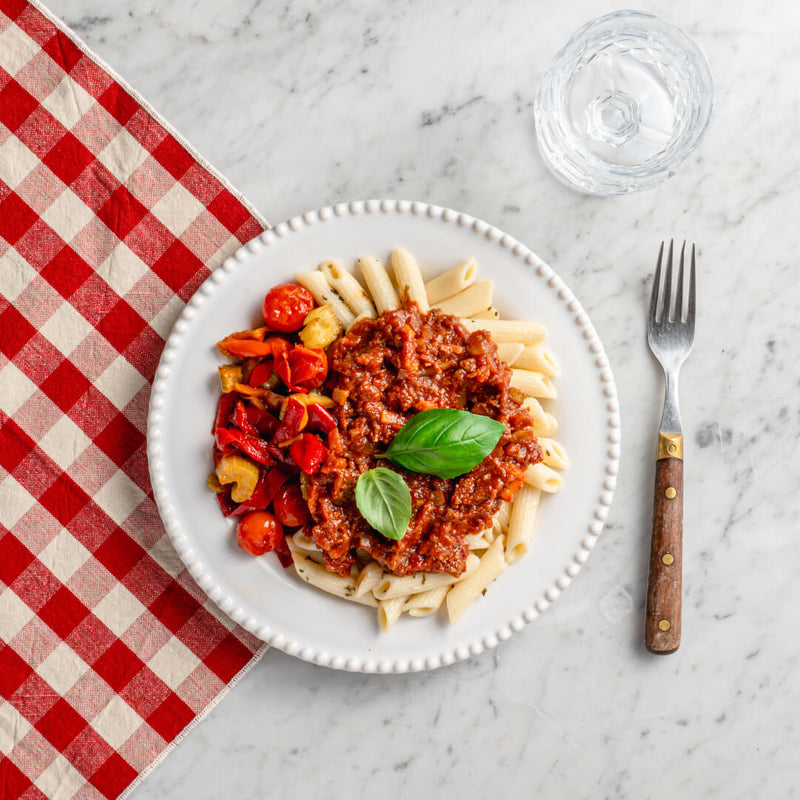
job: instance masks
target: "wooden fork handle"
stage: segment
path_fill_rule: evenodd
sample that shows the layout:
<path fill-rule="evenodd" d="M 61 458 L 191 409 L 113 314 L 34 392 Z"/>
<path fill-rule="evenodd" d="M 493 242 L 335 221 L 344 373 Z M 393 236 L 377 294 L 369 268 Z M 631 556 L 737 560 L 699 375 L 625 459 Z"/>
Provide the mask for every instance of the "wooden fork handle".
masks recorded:
<path fill-rule="evenodd" d="M 652 530 L 645 622 L 645 641 L 647 649 L 654 653 L 667 654 L 675 652 L 680 645 L 681 627 L 682 546 L 683 526 L 683 448 L 682 435 L 660 433 L 656 467 Z"/>

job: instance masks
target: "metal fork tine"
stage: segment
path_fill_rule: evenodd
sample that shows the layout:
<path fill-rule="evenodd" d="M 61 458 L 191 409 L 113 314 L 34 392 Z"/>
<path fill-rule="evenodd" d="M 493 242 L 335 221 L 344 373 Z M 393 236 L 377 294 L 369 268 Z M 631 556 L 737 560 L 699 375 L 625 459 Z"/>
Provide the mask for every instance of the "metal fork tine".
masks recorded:
<path fill-rule="evenodd" d="M 683 313 L 683 292 L 684 270 L 685 239 L 680 250 L 681 251 L 679 265 L 677 290 L 676 294 L 674 314 L 674 318 L 676 322 L 682 321 Z"/>
<path fill-rule="evenodd" d="M 691 254 L 691 263 L 687 317 L 687 323 L 694 328 L 695 318 L 696 275 L 695 246 L 693 242 Z"/>
<path fill-rule="evenodd" d="M 661 322 L 668 322 L 670 313 L 670 303 L 672 288 L 673 247 L 673 240 L 670 241 L 666 265 L 666 272 L 663 296 L 663 306 L 661 318 Z"/>
<path fill-rule="evenodd" d="M 664 246 L 664 242 L 662 241 L 659 251 L 656 270 L 651 294 L 650 315 L 650 319 L 651 323 L 655 323 L 656 319 L 661 273 L 661 268 Z"/>

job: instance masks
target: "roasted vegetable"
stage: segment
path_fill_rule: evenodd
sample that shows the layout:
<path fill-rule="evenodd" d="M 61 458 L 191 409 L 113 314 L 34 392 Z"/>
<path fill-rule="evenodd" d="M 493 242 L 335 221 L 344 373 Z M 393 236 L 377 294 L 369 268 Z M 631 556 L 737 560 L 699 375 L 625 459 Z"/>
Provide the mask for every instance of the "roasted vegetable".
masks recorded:
<path fill-rule="evenodd" d="M 241 456 L 235 455 L 226 455 L 218 463 L 216 469 L 216 477 L 222 485 L 233 484 L 231 491 L 231 499 L 238 504 L 244 502 L 252 496 L 259 479 L 259 470 L 256 464 Z"/>
<path fill-rule="evenodd" d="M 299 334 L 300 339 L 307 348 L 314 349 L 323 349 L 329 346 L 342 332 L 342 327 L 331 308 L 327 305 L 311 310 L 305 318 L 303 327 Z"/>
<path fill-rule="evenodd" d="M 243 380 L 242 368 L 237 365 L 224 365 L 218 367 L 219 378 L 221 389 L 223 393 L 228 393 L 234 390 L 235 384 Z"/>

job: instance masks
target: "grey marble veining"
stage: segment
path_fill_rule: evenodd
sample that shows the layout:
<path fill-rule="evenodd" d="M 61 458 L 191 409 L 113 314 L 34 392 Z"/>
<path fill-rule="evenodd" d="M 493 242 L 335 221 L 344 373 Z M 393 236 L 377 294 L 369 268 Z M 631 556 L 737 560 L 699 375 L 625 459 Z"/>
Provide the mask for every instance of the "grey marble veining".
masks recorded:
<path fill-rule="evenodd" d="M 133 795 L 136 800 L 236 797 L 434 797 L 713 798 L 788 798 L 800 792 L 798 713 L 800 705 L 797 501 L 800 363 L 795 355 L 800 325 L 800 159 L 796 142 L 800 71 L 796 38 L 800 10 L 789 3 L 645 2 L 639 6 L 672 17 L 696 37 L 710 58 L 718 89 L 713 127 L 695 156 L 662 188 L 634 197 L 597 199 L 574 194 L 550 177 L 536 151 L 531 108 L 537 82 L 557 48 L 584 22 L 615 7 L 585 0 L 540 5 L 517 0 L 484 3 L 439 2 L 199 0 L 51 0 L 50 6 L 174 125 L 273 222 L 336 201 L 388 195 L 430 201 L 481 216 L 529 244 L 560 273 L 586 306 L 609 352 L 620 393 L 625 438 L 620 479 L 607 530 L 586 568 L 552 610 L 497 650 L 432 674 L 387 677 L 337 674 L 271 651 Z M 665 235 L 697 241 L 700 251 L 698 336 L 694 353 L 682 371 L 682 412 L 687 435 L 684 641 L 678 654 L 658 659 L 644 652 L 641 639 L 654 446 L 662 393 L 660 370 L 647 351 L 643 327 L 657 244 Z"/>

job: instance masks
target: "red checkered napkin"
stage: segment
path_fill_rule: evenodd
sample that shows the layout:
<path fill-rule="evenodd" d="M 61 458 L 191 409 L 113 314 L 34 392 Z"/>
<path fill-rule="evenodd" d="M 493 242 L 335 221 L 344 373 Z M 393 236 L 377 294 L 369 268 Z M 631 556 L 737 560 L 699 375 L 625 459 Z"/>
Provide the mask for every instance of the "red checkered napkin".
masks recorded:
<path fill-rule="evenodd" d="M 4 798 L 115 798 L 127 792 L 254 661 L 262 644 L 222 615 L 195 584 L 173 551 L 157 514 L 148 477 L 145 449 L 146 414 L 151 382 L 167 332 L 187 299 L 213 268 L 266 225 L 136 97 L 42 9 L 24 0 L 0 0 L 0 795 Z"/>

